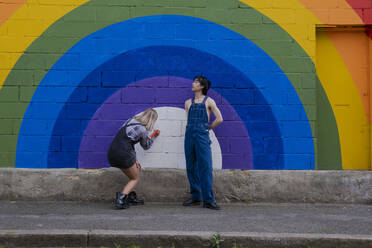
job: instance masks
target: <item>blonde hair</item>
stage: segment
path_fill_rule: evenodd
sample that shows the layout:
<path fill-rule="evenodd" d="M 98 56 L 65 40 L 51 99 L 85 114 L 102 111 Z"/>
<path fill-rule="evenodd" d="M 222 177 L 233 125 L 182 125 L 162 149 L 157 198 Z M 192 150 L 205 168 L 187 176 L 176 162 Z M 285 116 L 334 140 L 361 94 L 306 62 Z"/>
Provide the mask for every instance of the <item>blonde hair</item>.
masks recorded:
<path fill-rule="evenodd" d="M 158 115 L 155 109 L 151 108 L 148 108 L 143 112 L 135 116 L 134 119 L 135 119 L 141 123 L 144 124 L 147 130 L 153 130 L 154 126 L 155 123 L 158 117 Z"/>

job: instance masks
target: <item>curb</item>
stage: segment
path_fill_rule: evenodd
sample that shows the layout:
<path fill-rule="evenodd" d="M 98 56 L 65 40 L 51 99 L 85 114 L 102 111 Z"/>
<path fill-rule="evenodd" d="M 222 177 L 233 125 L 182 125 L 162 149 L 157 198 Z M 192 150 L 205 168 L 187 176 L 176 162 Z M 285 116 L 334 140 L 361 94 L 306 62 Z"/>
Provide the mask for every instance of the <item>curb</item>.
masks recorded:
<path fill-rule="evenodd" d="M 122 247 L 150 248 L 157 247 L 213 247 L 214 242 L 212 236 L 216 233 L 208 232 L 186 232 L 164 231 L 132 231 L 96 230 L 0 230 L 0 246 L 5 248 L 22 247 Z M 372 245 L 372 236 L 368 235 L 317 234 L 274 233 L 233 232 L 219 233 L 223 241 L 220 248 L 247 247 L 261 247 L 290 248 L 295 247 L 328 248 L 332 247 L 365 248 L 370 248 Z"/>
<path fill-rule="evenodd" d="M 254 170 L 216 170 L 213 172 L 214 178 L 214 194 L 218 202 L 273 202 L 278 203 L 282 202 L 291 203 L 339 203 L 372 204 L 372 171 L 298 171 L 270 170 L 266 171 Z M 114 197 L 115 192 L 120 191 L 128 180 L 120 170 L 114 168 L 96 169 L 30 169 L 0 168 L 0 200 L 41 200 L 64 201 L 111 201 Z M 141 180 L 136 189 L 139 194 L 147 201 L 181 202 L 189 197 L 189 187 L 185 170 L 173 169 L 144 169 L 141 175 Z"/>

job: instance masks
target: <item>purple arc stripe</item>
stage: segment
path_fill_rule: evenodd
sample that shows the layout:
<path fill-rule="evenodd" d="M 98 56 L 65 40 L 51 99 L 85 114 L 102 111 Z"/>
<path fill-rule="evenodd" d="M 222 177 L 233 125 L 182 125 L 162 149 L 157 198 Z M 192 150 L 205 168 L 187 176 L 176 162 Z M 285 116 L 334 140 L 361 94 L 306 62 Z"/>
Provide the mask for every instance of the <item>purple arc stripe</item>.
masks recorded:
<path fill-rule="evenodd" d="M 79 168 L 95 168 L 110 167 L 106 158 L 106 153 L 110 143 L 120 126 L 129 118 L 151 107 L 173 107 L 184 108 L 184 101 L 192 96 L 191 85 L 192 81 L 187 78 L 162 76 L 144 79 L 130 84 L 125 87 L 120 89 L 110 96 L 100 107 L 95 113 L 89 123 L 81 140 L 79 154 Z M 220 109 L 225 122 L 214 130 L 216 136 L 219 142 L 222 154 L 222 169 L 252 169 L 252 148 L 248 133 L 243 122 L 232 106 L 219 94 L 210 88 L 208 95 L 213 98 Z"/>

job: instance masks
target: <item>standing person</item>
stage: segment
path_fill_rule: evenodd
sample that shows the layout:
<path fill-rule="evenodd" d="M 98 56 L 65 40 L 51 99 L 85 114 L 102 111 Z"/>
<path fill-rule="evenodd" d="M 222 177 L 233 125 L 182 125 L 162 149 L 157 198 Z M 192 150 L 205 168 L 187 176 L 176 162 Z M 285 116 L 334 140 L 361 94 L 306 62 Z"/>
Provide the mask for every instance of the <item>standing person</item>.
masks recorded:
<path fill-rule="evenodd" d="M 153 143 L 155 137 L 159 136 L 160 130 L 155 130 L 150 136 L 150 130 L 153 130 L 154 125 L 158 117 L 157 113 L 154 109 L 150 108 L 130 119 L 119 129 L 109 148 L 107 155 L 110 166 L 119 168 L 129 178 L 129 182 L 124 187 L 122 191 L 116 193 L 115 207 L 118 209 L 123 209 L 127 208 L 131 205 L 140 205 L 144 204 L 144 200 L 137 200 L 136 194 L 133 190 L 139 181 L 139 176 L 141 169 L 141 165 L 137 160 L 134 145 L 139 142 L 143 149 L 148 150 Z"/>
<path fill-rule="evenodd" d="M 211 143 L 209 135 L 209 131 L 223 122 L 221 113 L 213 99 L 207 96 L 207 92 L 211 85 L 211 83 L 206 77 L 200 76 L 195 76 L 192 85 L 192 90 L 194 93 L 194 97 L 185 101 L 185 108 L 187 115 L 187 122 L 184 147 L 185 152 L 187 176 L 190 184 L 190 191 L 191 197 L 183 203 L 183 206 L 201 205 L 201 198 L 203 201 L 203 207 L 218 210 L 221 208 L 216 204 L 212 191 L 213 181 L 212 172 L 213 168 L 212 166 Z M 210 126 L 208 125 L 211 110 L 216 118 Z"/>

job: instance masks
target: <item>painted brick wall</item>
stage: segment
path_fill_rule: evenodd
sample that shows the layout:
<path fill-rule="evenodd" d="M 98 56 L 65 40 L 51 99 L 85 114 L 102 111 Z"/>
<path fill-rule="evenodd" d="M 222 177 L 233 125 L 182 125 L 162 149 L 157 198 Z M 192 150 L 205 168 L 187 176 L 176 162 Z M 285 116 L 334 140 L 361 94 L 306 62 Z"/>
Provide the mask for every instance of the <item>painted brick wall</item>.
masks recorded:
<path fill-rule="evenodd" d="M 190 86 L 193 76 L 203 74 L 213 82 L 210 96 L 214 98 L 226 121 L 211 134 L 215 168 L 233 169 L 323 169 L 317 166 L 317 101 L 329 119 L 327 123 L 329 127 L 332 159 L 340 164 L 345 152 L 352 155 L 352 151 L 343 151 L 339 122 L 344 117 L 334 110 L 334 103 L 343 95 L 331 96 L 327 87 L 333 83 L 319 78 L 316 69 L 316 25 L 341 24 L 371 24 L 371 1 L 336 0 L 320 1 L 294 0 L 289 1 L 231 0 L 172 1 L 168 0 L 92 1 L 6 1 L 0 2 L 0 167 L 52 168 L 100 168 L 108 165 L 104 154 L 112 137 L 125 120 L 149 107 L 157 108 L 161 117 L 158 123 L 163 135 L 149 152 L 137 151 L 144 167 L 184 168 L 184 160 L 182 152 L 185 120 L 182 114 L 184 101 L 193 95 Z M 349 110 L 354 113 L 363 112 L 356 107 Z M 342 65 L 342 51 L 337 51 L 340 55 L 338 59 Z"/>

